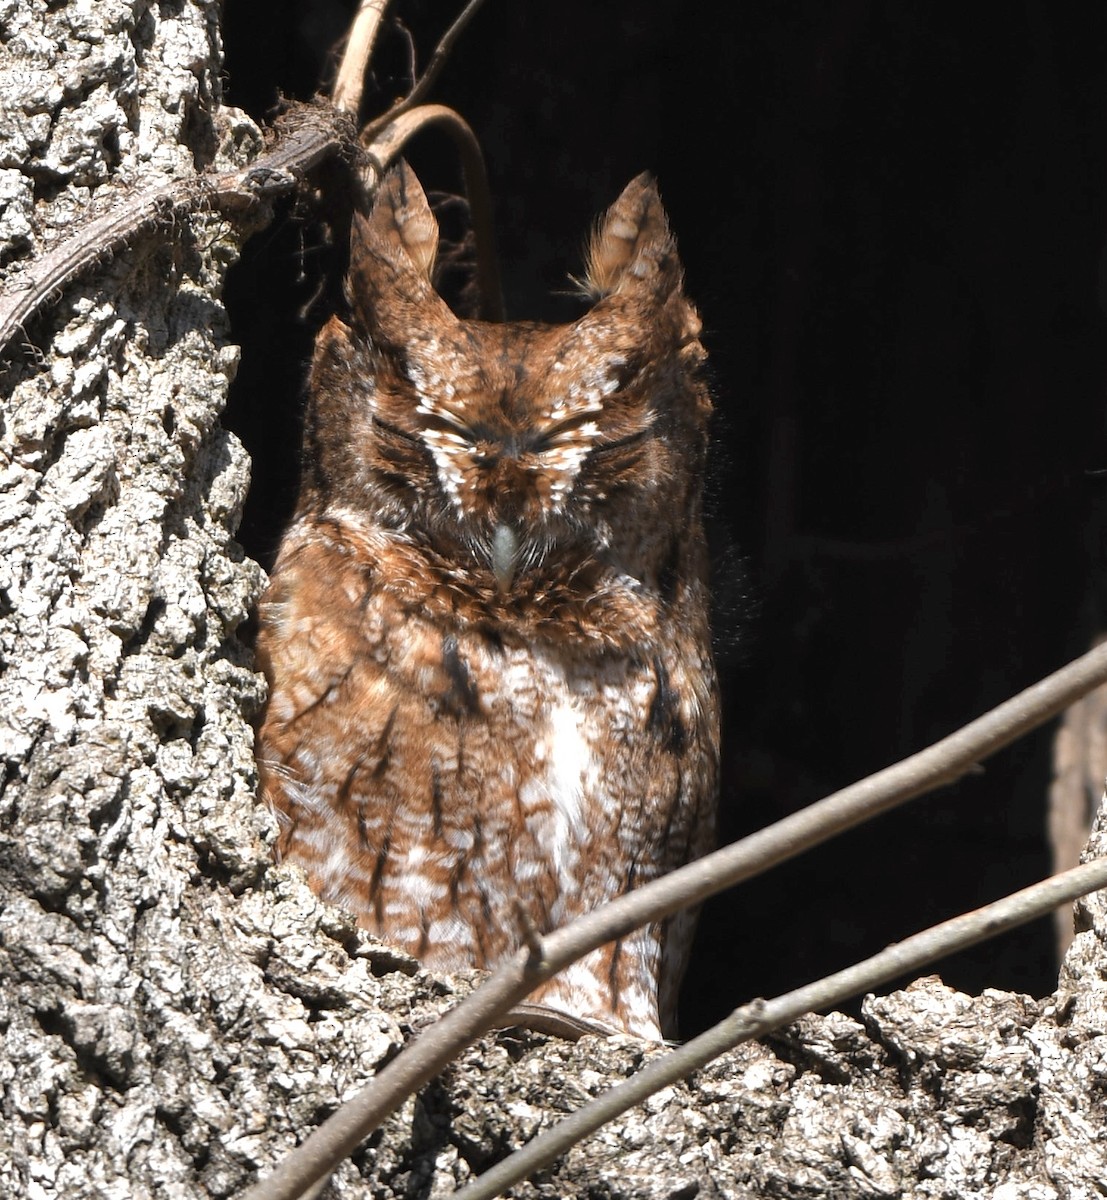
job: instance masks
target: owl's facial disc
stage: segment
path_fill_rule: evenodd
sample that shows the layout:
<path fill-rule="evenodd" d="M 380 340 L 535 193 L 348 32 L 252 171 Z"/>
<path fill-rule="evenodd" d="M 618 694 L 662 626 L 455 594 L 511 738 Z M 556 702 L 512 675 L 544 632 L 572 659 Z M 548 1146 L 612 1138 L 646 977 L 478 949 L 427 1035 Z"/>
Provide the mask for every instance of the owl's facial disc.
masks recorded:
<path fill-rule="evenodd" d="M 527 328 L 525 335 L 536 359 L 546 361 L 542 370 L 523 374 L 498 344 L 513 327 L 492 328 L 467 325 L 465 338 L 432 338 L 407 348 L 400 369 L 407 386 L 414 392 L 415 404 L 403 413 L 400 390 L 390 393 L 386 404 L 428 454 L 438 494 L 446 509 L 436 508 L 433 526 L 452 541 L 466 545 L 494 579 L 498 592 L 508 594 L 521 574 L 541 565 L 553 551 L 575 545 L 581 553 L 592 552 L 595 528 L 585 517 L 596 488 L 577 488 L 589 457 L 652 434 L 652 415 L 625 395 L 628 359 L 623 347 L 601 349 L 588 331 Z M 449 526 L 437 523 L 449 512 Z"/>

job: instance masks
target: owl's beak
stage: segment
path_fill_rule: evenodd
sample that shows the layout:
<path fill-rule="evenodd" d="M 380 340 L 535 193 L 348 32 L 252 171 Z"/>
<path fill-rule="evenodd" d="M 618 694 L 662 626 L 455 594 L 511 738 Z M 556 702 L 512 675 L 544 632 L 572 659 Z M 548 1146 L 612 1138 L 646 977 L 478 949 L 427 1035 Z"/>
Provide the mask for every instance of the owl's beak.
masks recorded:
<path fill-rule="evenodd" d="M 505 594 L 509 591 L 515 575 L 520 540 L 514 530 L 507 524 L 499 523 L 494 529 L 491 551 L 491 567 L 500 593 Z"/>

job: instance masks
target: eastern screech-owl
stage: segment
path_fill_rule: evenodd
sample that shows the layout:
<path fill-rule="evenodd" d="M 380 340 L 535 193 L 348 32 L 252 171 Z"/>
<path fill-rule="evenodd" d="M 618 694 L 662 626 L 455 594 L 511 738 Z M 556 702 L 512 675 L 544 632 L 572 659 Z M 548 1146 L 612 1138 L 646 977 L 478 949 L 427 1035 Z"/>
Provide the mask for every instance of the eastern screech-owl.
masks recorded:
<path fill-rule="evenodd" d="M 596 303 L 572 324 L 488 323 L 457 319 L 430 283 L 439 230 L 417 179 L 403 164 L 384 181 L 370 216 L 353 219 L 346 318 L 332 317 L 318 337 L 310 376 L 301 495 L 260 610 L 259 656 L 272 688 L 258 739 L 263 794 L 280 819 L 279 855 L 302 866 L 321 897 L 354 911 L 362 925 L 441 971 L 491 966 L 522 944 L 522 920 L 545 932 L 707 851 L 713 842 L 718 749 L 718 708 L 708 626 L 701 496 L 710 400 L 701 376 L 700 320 L 682 292 L 682 269 L 655 186 L 647 175 L 632 181 L 593 234 L 586 283 Z M 684 915 L 596 951 L 545 985 L 534 998 L 546 1006 L 650 1038 L 670 1031 L 694 918 Z"/>

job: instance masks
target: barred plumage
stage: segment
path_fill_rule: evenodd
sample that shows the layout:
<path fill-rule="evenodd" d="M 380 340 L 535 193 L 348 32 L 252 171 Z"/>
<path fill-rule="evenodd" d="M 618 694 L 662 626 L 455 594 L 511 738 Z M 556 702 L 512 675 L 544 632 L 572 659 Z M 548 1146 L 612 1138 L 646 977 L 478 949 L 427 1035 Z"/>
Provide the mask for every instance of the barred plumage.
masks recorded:
<path fill-rule="evenodd" d="M 710 401 L 700 375 L 699 320 L 683 294 L 681 267 L 655 187 L 645 175 L 632 181 L 598 228 L 591 246 L 589 287 L 598 298 L 588 313 L 566 326 L 457 320 L 430 284 L 438 229 L 416 177 L 403 164 L 389 175 L 368 218 L 354 218 L 346 318 L 333 317 L 319 335 L 310 379 L 301 496 L 260 611 L 259 655 L 272 689 L 257 743 L 264 797 L 281 819 L 280 854 L 303 867 L 320 895 L 355 912 L 363 925 L 443 971 L 490 966 L 521 943 L 519 904 L 538 931 L 548 930 L 708 850 L 713 842 L 718 748 L 718 709 L 708 630 L 701 492 Z M 685 915 L 598 951 L 549 983 L 535 1000 L 648 1038 L 671 1032 L 692 923 Z"/>

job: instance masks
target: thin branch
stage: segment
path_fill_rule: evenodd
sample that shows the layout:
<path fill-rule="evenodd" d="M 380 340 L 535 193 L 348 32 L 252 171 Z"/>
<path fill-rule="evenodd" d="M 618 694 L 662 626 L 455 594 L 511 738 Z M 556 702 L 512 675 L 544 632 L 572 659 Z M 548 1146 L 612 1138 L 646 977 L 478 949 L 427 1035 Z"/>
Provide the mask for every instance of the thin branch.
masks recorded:
<path fill-rule="evenodd" d="M 89 213 L 72 235 L 12 273 L 0 295 L 0 354 L 33 316 L 78 277 L 133 241 L 135 237 L 204 207 L 234 216 L 256 210 L 261 204 L 297 190 L 307 172 L 332 155 L 355 144 L 351 120 L 358 106 L 364 73 L 388 0 L 364 0 L 352 27 L 334 91 L 334 104 L 298 105 L 277 122 L 275 144 L 244 170 L 168 182 L 130 194 L 106 196 L 101 211 Z M 492 235 L 491 206 L 482 155 L 472 131 L 458 115 L 437 105 L 408 113 L 430 87 L 463 29 L 483 0 L 470 0 L 440 41 L 425 72 L 406 99 L 366 128 L 363 137 L 367 150 L 386 163 L 415 132 L 429 124 L 444 125 L 458 142 L 476 242 L 482 317 L 489 320 L 503 320 L 503 305 Z"/>
<path fill-rule="evenodd" d="M 1101 858 L 1019 891 L 1003 899 L 920 932 L 863 961 L 769 1001 L 755 1000 L 734 1011 L 729 1017 L 680 1048 L 651 1062 L 629 1080 L 612 1088 L 538 1136 L 456 1193 L 457 1200 L 491 1200 L 508 1188 L 534 1174 L 595 1131 L 665 1087 L 674 1084 L 741 1043 L 779 1029 L 806 1013 L 837 1006 L 857 995 L 866 993 L 904 974 L 914 974 L 932 962 L 1031 921 L 1087 893 L 1107 886 L 1107 858 Z"/>
<path fill-rule="evenodd" d="M 383 16 L 389 0 L 362 0 L 361 6 L 353 20 L 332 92 L 332 99 L 336 108 L 356 118 L 361 102 L 365 76 Z"/>
<path fill-rule="evenodd" d="M 1107 679 L 1107 643 L 1096 648 L 936 744 L 753 835 L 614 900 L 544 939 L 544 961 L 537 969 L 524 949 L 496 970 L 487 982 L 423 1033 L 280 1163 L 273 1173 L 248 1193 L 247 1200 L 294 1200 L 304 1189 L 324 1177 L 412 1093 L 424 1085 L 533 989 L 584 954 L 639 927 L 668 917 L 869 819 L 969 772 L 982 760 L 1048 720 Z"/>
<path fill-rule="evenodd" d="M 497 1021 L 536 986 L 555 973 L 551 970 L 528 974 L 529 952 L 523 950 L 501 967 L 484 984 L 422 1034 L 377 1074 L 373 1081 L 342 1106 L 279 1164 L 275 1170 L 246 1193 L 244 1200 L 295 1200 L 308 1188 L 331 1173 L 365 1137 L 412 1094 L 441 1072 L 462 1050 L 496 1025 Z"/>
<path fill-rule="evenodd" d="M 440 73 L 458 38 L 485 0 L 470 0 L 440 39 L 424 72 L 414 84 L 411 93 L 365 127 L 364 134 L 367 141 L 373 140 L 379 132 L 401 115 L 421 103 Z"/>
<path fill-rule="evenodd" d="M 540 1003 L 533 1003 L 524 1001 L 496 1019 L 491 1028 L 506 1029 L 518 1027 L 556 1037 L 562 1040 L 574 1042 L 585 1036 L 599 1036 L 608 1037 L 620 1031 L 610 1024 L 594 1019 L 569 1014 Z"/>
<path fill-rule="evenodd" d="M 400 115 L 368 137 L 373 126 L 367 127 L 362 136 L 363 146 L 381 172 L 400 154 L 405 144 L 420 131 L 433 126 L 442 128 L 452 136 L 459 152 L 477 253 L 477 271 L 480 301 L 480 315 L 484 320 L 500 322 L 504 319 L 503 299 L 497 259 L 495 253 L 490 190 L 480 146 L 470 126 L 453 110 L 441 105 L 425 105 Z"/>
<path fill-rule="evenodd" d="M 662 919 L 763 872 L 843 832 L 975 770 L 980 762 L 1046 721 L 1107 680 L 1107 643 L 1099 646 L 935 744 L 745 838 L 619 898 L 545 938 L 546 959 L 559 969 L 600 945 L 624 936 L 639 926 Z"/>
<path fill-rule="evenodd" d="M 112 196 L 101 214 L 85 220 L 56 247 L 33 258 L 23 269 L 12 274 L 0 295 L 0 354 L 34 315 L 72 281 L 124 247 L 141 234 L 166 225 L 186 214 L 203 208 L 238 216 L 298 189 L 305 175 L 326 159 L 355 145 L 353 127 L 348 116 L 325 104 L 297 106 L 277 122 L 275 143 L 246 169 L 166 183 L 120 197 Z M 434 123 L 448 129 L 458 143 L 477 245 L 482 317 L 488 320 L 503 320 L 503 306 L 492 235 L 491 207 L 484 163 L 472 131 L 458 115 L 440 106 L 425 106 L 384 129 L 380 138 L 365 148 L 380 166 L 386 165 L 419 130 Z"/>
<path fill-rule="evenodd" d="M 533 962 L 540 963 L 545 959 L 544 950 L 541 937 L 528 911 L 524 906 L 521 900 L 517 896 L 515 904 L 515 919 L 519 928 L 520 940 L 530 953 Z"/>
<path fill-rule="evenodd" d="M 182 215 L 204 208 L 229 214 L 240 214 L 258 209 L 260 204 L 295 191 L 308 171 L 353 142 L 353 129 L 347 118 L 327 105 L 298 106 L 278 122 L 276 143 L 245 169 L 166 183 L 124 196 L 112 196 L 101 214 L 81 222 L 57 247 L 37 256 L 7 281 L 0 297 L 0 353 L 41 307 L 78 276 L 132 242 L 137 235 L 168 223 Z"/>

